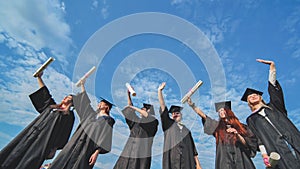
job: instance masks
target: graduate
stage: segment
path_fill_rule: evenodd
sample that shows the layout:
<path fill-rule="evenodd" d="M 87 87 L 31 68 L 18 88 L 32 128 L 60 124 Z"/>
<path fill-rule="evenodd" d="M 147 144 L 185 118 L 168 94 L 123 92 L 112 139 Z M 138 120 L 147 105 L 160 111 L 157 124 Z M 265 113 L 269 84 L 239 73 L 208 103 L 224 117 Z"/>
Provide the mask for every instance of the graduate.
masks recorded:
<path fill-rule="evenodd" d="M 44 160 L 53 158 L 57 149 L 62 149 L 67 142 L 69 138 L 73 126 L 74 120 L 74 115 L 72 109 L 73 103 L 71 95 L 65 97 L 60 104 L 57 104 L 52 97 L 48 89 L 45 85 L 42 79 L 43 71 L 37 75 L 38 84 L 40 88 L 29 96 L 34 107 L 40 114 L 23 130 L 5 147 L 1 150 L 0 155 L 0 169 L 39 169 L 42 164 Z"/>
<path fill-rule="evenodd" d="M 64 148 L 54 160 L 50 167 L 52 169 L 89 169 L 93 168 L 99 154 L 104 154 L 110 152 L 111 148 L 113 126 L 115 121 L 110 115 L 110 111 L 113 105 L 113 104 L 103 98 L 98 105 L 98 110 L 94 111 L 90 104 L 90 100 L 85 90 L 84 81 L 81 81 L 81 86 L 82 92 L 73 97 L 74 106 L 78 115 L 80 119 L 80 123 L 77 129 L 70 140 Z"/>
<path fill-rule="evenodd" d="M 182 115 L 181 111 L 183 108 L 179 106 L 172 105 L 168 111 L 168 109 L 165 104 L 162 92 L 166 84 L 164 81 L 158 88 L 158 95 L 160 106 L 160 112 L 162 127 L 164 135 L 163 162 L 163 169 L 175 169 L 173 168 L 180 169 L 201 169 L 200 163 L 198 159 L 198 155 L 191 132 L 186 126 L 182 124 L 181 119 L 182 119 Z M 169 113 L 173 114 L 171 119 Z"/>
<path fill-rule="evenodd" d="M 215 120 L 204 114 L 202 110 L 195 105 L 189 97 L 188 99 L 188 103 L 191 107 L 202 119 L 204 127 L 204 132 L 209 135 L 213 135 L 216 140 L 216 152 L 215 169 L 256 169 L 250 157 L 254 157 L 256 153 L 257 144 L 257 140 L 255 136 L 248 128 L 248 127 L 240 122 L 231 109 L 231 102 L 229 101 L 215 103 L 215 108 L 219 115 L 219 121 Z"/>
<path fill-rule="evenodd" d="M 150 169 L 151 163 L 151 159 L 153 139 L 157 131 L 158 121 L 155 117 L 154 109 L 152 105 L 144 103 L 141 109 L 134 107 L 130 95 L 130 91 L 127 91 L 128 106 L 125 107 L 122 112 L 126 119 L 126 122 L 130 130 L 130 135 L 124 148 L 121 154 L 114 167 L 114 169 Z M 140 117 L 135 114 L 135 111 L 139 113 Z"/>
<path fill-rule="evenodd" d="M 257 59 L 258 62 L 263 63 L 269 65 L 268 93 L 270 97 L 270 101 L 267 105 L 262 98 L 263 93 L 257 90 L 253 89 L 247 88 L 241 100 L 247 102 L 250 109 L 251 109 L 252 113 L 247 119 L 247 123 L 250 128 L 253 132 L 258 138 L 260 151 L 263 157 L 264 162 L 267 167 L 271 167 L 268 160 L 271 152 L 276 152 L 282 157 L 279 161 L 277 166 L 271 166 L 272 168 L 289 169 L 300 169 L 300 132 L 290 120 L 287 115 L 287 111 L 285 106 L 283 92 L 281 87 L 279 83 L 276 79 L 276 72 L 275 63 L 272 61 Z"/>

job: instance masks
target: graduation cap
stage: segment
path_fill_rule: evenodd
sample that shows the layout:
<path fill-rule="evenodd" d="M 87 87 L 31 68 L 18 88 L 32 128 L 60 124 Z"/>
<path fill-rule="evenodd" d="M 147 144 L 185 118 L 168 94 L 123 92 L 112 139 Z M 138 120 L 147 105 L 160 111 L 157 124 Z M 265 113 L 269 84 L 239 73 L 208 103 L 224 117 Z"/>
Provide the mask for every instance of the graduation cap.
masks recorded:
<path fill-rule="evenodd" d="M 149 113 L 153 115 L 155 115 L 155 114 L 154 110 L 153 105 L 145 103 L 143 103 L 143 108 L 146 108 L 146 110 L 150 110 L 150 112 Z"/>
<path fill-rule="evenodd" d="M 177 112 L 181 112 L 181 111 L 183 108 L 184 107 L 173 105 L 172 105 L 169 110 L 169 113 Z"/>
<path fill-rule="evenodd" d="M 100 102 L 103 102 L 107 104 L 110 110 L 113 106 L 116 106 L 114 104 L 107 100 L 102 97 L 99 98 L 101 99 Z"/>
<path fill-rule="evenodd" d="M 253 89 L 249 88 L 247 88 L 242 97 L 241 100 L 247 102 L 247 97 L 252 94 L 257 94 L 261 96 L 262 96 L 263 92 Z"/>
<path fill-rule="evenodd" d="M 151 108 L 153 106 L 151 104 L 143 103 L 143 108 L 146 108 L 147 110 Z"/>
<path fill-rule="evenodd" d="M 218 113 L 218 110 L 222 108 L 229 109 L 231 110 L 231 101 L 223 101 L 225 102 L 221 102 L 215 103 L 215 109 Z"/>

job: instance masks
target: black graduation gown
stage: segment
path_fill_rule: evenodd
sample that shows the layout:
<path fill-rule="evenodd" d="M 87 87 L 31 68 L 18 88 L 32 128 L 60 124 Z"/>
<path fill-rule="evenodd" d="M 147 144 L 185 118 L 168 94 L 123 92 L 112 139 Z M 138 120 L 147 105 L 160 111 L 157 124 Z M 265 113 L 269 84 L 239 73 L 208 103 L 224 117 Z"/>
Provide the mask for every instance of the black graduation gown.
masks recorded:
<path fill-rule="evenodd" d="M 62 112 L 54 110 L 49 106 L 55 104 L 55 102 L 52 98 L 47 87 L 43 87 L 29 96 L 35 108 L 40 114 L 40 115 L 23 130 L 5 147 L 1 150 L 0 155 L 0 159 L 1 169 L 39 169 L 43 162 L 47 158 L 52 148 L 62 149 L 67 142 L 71 132 L 73 126 L 74 120 L 74 115 L 72 111 L 68 114 L 64 115 Z"/>
<path fill-rule="evenodd" d="M 274 129 L 264 117 L 258 114 L 259 111 L 250 115 L 247 119 L 247 123 L 252 131 L 257 136 L 259 140 L 266 148 L 268 155 L 272 152 L 276 152 L 280 154 L 281 158 L 277 166 L 281 169 L 299 169 L 300 167 L 299 155 L 300 149 L 300 133 L 296 126 L 291 122 L 287 116 L 287 111 L 285 107 L 283 93 L 282 89 L 277 80 L 274 87 L 269 81 L 268 90 L 270 97 L 270 103 L 266 104 L 272 109 L 267 108 L 263 108 L 267 116 L 273 124 L 286 138 L 290 145 L 292 145 L 296 151 L 297 155 L 297 158 L 295 158 L 282 137 L 277 133 Z"/>
<path fill-rule="evenodd" d="M 190 130 L 183 125 L 182 129 L 179 128 L 178 124 L 174 120 L 169 117 L 169 115 L 167 107 L 166 107 L 164 111 L 160 110 L 161 120 L 162 124 L 162 128 L 164 132 L 164 137 L 163 160 L 163 169 L 194 169 L 196 165 L 196 163 L 194 157 L 198 155 Z"/>
<path fill-rule="evenodd" d="M 245 124 L 244 126 L 249 134 L 247 135 L 242 135 L 246 142 L 246 146 L 239 141 L 235 141 L 237 142 L 235 144 L 223 143 L 220 138 L 218 144 L 216 144 L 216 150 L 215 169 L 255 169 L 255 167 L 250 157 L 254 157 L 256 153 L 257 147 L 257 140 L 255 136 Z M 207 116 L 206 120 L 203 119 L 204 131 L 206 134 L 215 136 L 215 131 L 218 126 L 219 122 L 219 121 L 214 120 Z M 229 133 L 227 133 L 224 129 L 224 135 L 228 140 L 232 140 L 234 135 L 235 134 Z"/>
<path fill-rule="evenodd" d="M 130 131 L 130 135 L 128 140 L 121 155 L 115 164 L 114 169 L 150 169 L 151 163 L 151 159 L 153 139 L 157 131 L 158 121 L 153 115 L 149 114 L 147 118 L 144 117 L 140 118 L 135 114 L 135 111 L 130 108 L 125 108 L 122 112 L 126 118 L 126 122 L 129 127 Z"/>
<path fill-rule="evenodd" d="M 89 169 L 94 167 L 89 165 L 89 160 L 91 156 L 96 150 L 100 150 L 100 154 L 108 153 L 111 149 L 112 136 L 113 126 L 115 122 L 113 118 L 109 116 L 101 116 L 96 120 L 97 114 L 90 105 L 90 101 L 88 97 L 86 92 L 83 92 L 73 97 L 74 106 L 78 115 L 80 119 L 80 123 L 77 129 L 70 140 L 59 154 L 52 163 L 50 167 L 52 169 Z"/>

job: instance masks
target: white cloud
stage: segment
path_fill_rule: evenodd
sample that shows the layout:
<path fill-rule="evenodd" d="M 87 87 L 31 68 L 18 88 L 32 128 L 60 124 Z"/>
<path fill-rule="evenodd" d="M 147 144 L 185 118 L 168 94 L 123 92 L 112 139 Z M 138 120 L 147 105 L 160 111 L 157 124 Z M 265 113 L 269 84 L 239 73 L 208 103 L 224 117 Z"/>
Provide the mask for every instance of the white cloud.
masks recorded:
<path fill-rule="evenodd" d="M 12 48 L 15 48 L 17 44 L 24 44 L 33 48 L 38 51 L 44 48 L 53 50 L 53 53 L 57 54 L 58 59 L 62 61 L 65 59 L 63 55 L 67 54 L 72 41 L 69 36 L 70 34 L 70 28 L 67 23 L 65 23 L 63 19 L 64 15 L 63 11 L 56 6 L 61 6 L 58 1 L 49 1 L 27 0 L 23 1 L 13 0 L 11 1 L 0 1 L 0 25 L 2 33 L 4 33 L 9 36 L 7 45 Z M 31 5 L 33 4 L 40 4 L 38 5 Z"/>
<path fill-rule="evenodd" d="M 5 40 L 6 39 L 4 35 L 0 33 L 0 43 L 3 43 Z M 0 30 L 0 32 L 1 32 L 1 31 Z"/>
<path fill-rule="evenodd" d="M 292 57 L 298 59 L 300 58 L 300 49 L 299 45 L 300 45 L 299 31 L 300 21 L 300 17 L 299 19 L 300 14 L 299 9 L 300 11 L 300 6 L 298 5 L 299 6 L 294 6 L 290 13 L 290 14 L 285 21 L 283 28 L 284 30 L 290 33 L 290 37 L 288 41 L 286 43 L 286 47 L 292 51 L 291 56 Z"/>
<path fill-rule="evenodd" d="M 93 0 L 92 4 L 93 8 L 98 8 L 98 6 L 99 2 L 97 0 Z"/>
<path fill-rule="evenodd" d="M 106 6 L 102 8 L 101 11 L 101 12 L 103 19 L 107 19 L 109 15 L 108 8 L 107 6 Z"/>
<path fill-rule="evenodd" d="M 177 5 L 181 3 L 185 2 L 185 0 L 172 0 L 171 3 L 171 5 Z"/>
<path fill-rule="evenodd" d="M 66 9 L 64 1 L 63 3 L 62 1 L 60 7 L 64 13 L 65 11 L 66 13 L 65 9 Z"/>

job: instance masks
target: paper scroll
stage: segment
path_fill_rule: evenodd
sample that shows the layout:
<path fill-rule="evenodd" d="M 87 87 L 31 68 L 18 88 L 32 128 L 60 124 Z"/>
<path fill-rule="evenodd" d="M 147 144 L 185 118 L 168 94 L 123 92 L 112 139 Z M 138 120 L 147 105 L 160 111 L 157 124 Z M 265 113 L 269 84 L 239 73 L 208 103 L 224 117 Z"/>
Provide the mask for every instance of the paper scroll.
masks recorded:
<path fill-rule="evenodd" d="M 37 70 L 33 75 L 33 77 L 37 77 L 38 73 L 39 74 L 47 68 L 49 64 L 55 60 L 55 59 L 51 57 L 38 69 Z"/>
<path fill-rule="evenodd" d="M 80 86 L 80 82 L 86 80 L 96 69 L 96 68 L 94 65 L 84 76 L 80 78 L 81 79 L 77 81 L 76 86 L 79 87 Z"/>
<path fill-rule="evenodd" d="M 128 90 L 132 95 L 132 96 L 136 96 L 136 93 L 132 87 L 129 83 L 127 83 L 125 84 Z"/>
<path fill-rule="evenodd" d="M 182 103 L 185 103 L 189 97 L 191 97 L 196 91 L 203 83 L 200 79 L 193 87 L 190 91 L 185 94 L 185 95 L 181 100 Z"/>

